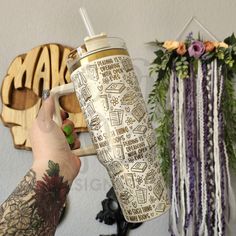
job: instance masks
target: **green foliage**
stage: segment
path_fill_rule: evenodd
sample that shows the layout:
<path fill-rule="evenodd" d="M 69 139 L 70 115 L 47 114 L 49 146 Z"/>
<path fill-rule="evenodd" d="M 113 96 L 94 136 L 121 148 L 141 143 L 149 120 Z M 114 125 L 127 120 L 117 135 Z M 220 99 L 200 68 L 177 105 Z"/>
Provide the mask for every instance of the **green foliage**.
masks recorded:
<path fill-rule="evenodd" d="M 234 32 L 231 36 L 227 37 L 224 41 L 226 44 L 231 45 L 236 44 L 236 39 L 234 34 Z"/>
<path fill-rule="evenodd" d="M 170 183 L 170 179 L 171 159 L 171 130 L 172 118 L 172 114 L 171 110 L 165 110 L 162 112 L 164 112 L 161 117 L 157 119 L 157 121 L 159 125 L 155 130 L 157 135 L 157 139 L 158 159 L 159 157 L 161 171 L 165 181 L 168 185 Z"/>
<path fill-rule="evenodd" d="M 224 60 L 224 56 L 226 49 L 221 47 L 219 47 L 218 49 L 217 47 L 215 54 L 216 52 L 216 57 L 220 60 Z"/>
<path fill-rule="evenodd" d="M 176 71 L 178 78 L 183 79 L 188 78 L 189 76 L 189 62 L 187 61 L 187 57 L 177 57 L 176 64 L 175 62 L 176 67 Z"/>
<path fill-rule="evenodd" d="M 158 117 L 161 113 L 161 112 L 165 111 L 166 107 L 167 91 L 168 93 L 170 78 L 170 70 L 166 70 L 168 71 L 163 72 L 163 79 L 159 79 L 157 78 L 153 86 L 153 88 L 150 94 L 149 95 L 148 103 L 150 104 L 150 109 L 151 119 L 155 121 L 159 118 Z"/>
<path fill-rule="evenodd" d="M 160 80 L 163 78 L 163 75 L 169 66 L 171 57 L 171 53 L 166 51 L 165 54 L 161 48 L 159 51 L 158 49 L 155 53 L 157 57 L 156 58 L 153 62 L 150 69 L 150 75 L 155 74 L 157 74 L 157 79 Z"/>
<path fill-rule="evenodd" d="M 171 164 L 170 157 L 170 150 L 171 120 L 171 110 L 167 110 L 167 98 L 169 87 L 171 71 L 169 66 L 166 66 L 170 63 L 170 59 L 171 58 L 167 57 L 167 62 L 164 62 L 165 66 L 159 68 L 154 72 L 158 72 L 157 77 L 152 90 L 149 96 L 148 102 L 150 105 L 150 114 L 151 120 L 158 124 L 158 127 L 155 129 L 156 133 L 157 140 L 158 158 L 160 162 L 161 171 L 166 182 L 168 183 L 170 179 L 170 168 Z M 162 53 L 157 51 L 156 54 L 161 55 L 161 59 L 163 57 Z M 160 61 L 156 60 L 152 63 L 154 64 Z"/>
<path fill-rule="evenodd" d="M 60 172 L 59 164 L 57 163 L 52 162 L 54 161 L 49 160 L 48 165 L 49 169 L 47 170 L 46 171 L 48 175 L 52 177 L 53 176 L 58 176 L 59 174 L 59 170 Z"/>
<path fill-rule="evenodd" d="M 222 101 L 222 105 L 224 121 L 224 131 L 226 147 L 229 158 L 229 163 L 231 168 L 233 168 L 236 172 L 236 148 L 235 144 L 236 140 L 236 99 L 234 86 L 235 74 L 231 71 L 227 71 L 225 68 L 225 77 L 224 92 Z"/>

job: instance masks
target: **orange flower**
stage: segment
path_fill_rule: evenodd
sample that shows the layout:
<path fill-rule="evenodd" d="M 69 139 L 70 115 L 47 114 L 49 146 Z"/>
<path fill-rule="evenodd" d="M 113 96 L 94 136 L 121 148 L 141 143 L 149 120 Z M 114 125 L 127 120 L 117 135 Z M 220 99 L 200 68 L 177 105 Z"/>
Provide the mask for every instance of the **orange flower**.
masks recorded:
<path fill-rule="evenodd" d="M 182 56 L 187 52 L 185 44 L 182 42 L 180 42 L 178 47 L 176 51 L 178 54 Z"/>
<path fill-rule="evenodd" d="M 214 50 L 215 46 L 213 42 L 209 41 L 205 41 L 204 44 L 206 52 L 210 52 Z"/>

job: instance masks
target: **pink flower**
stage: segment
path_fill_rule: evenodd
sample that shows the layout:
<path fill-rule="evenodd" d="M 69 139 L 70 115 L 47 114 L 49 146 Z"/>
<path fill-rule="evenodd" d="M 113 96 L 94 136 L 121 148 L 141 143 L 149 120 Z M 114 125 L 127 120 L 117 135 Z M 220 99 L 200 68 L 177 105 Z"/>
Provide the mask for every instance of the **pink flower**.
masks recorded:
<path fill-rule="evenodd" d="M 190 46 L 188 49 L 188 51 L 189 55 L 193 57 L 198 58 L 204 53 L 205 49 L 205 48 L 204 44 L 200 41 L 194 41 Z"/>

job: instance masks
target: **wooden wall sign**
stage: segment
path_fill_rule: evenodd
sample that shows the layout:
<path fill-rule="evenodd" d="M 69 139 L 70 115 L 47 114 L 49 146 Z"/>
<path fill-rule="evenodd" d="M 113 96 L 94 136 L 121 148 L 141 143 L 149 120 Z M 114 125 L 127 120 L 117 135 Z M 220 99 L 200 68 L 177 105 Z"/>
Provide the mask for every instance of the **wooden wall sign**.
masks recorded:
<path fill-rule="evenodd" d="M 50 89 L 53 87 L 71 82 L 69 72 L 66 66 L 66 59 L 72 48 L 67 47 L 57 44 L 46 44 L 34 48 L 27 53 L 16 57 L 12 62 L 2 83 L 1 92 L 2 105 L 1 118 L 5 126 L 9 127 L 12 134 L 14 145 L 17 148 L 31 150 L 31 145 L 27 133 L 37 115 L 39 109 L 41 105 L 41 95 L 43 89 Z M 69 118 L 75 123 L 75 127 L 80 131 L 87 131 L 86 123 L 75 94 L 72 94 L 61 97 L 60 102 L 61 108 L 69 113 Z"/>

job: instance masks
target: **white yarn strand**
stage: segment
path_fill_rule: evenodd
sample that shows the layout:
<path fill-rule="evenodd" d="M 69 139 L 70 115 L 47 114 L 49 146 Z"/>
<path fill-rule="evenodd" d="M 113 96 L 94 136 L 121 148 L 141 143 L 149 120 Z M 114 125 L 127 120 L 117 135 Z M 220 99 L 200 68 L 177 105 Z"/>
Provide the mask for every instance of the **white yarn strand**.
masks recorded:
<path fill-rule="evenodd" d="M 198 116 L 199 128 L 198 126 L 199 132 L 199 156 L 202 164 L 201 167 L 201 171 L 202 181 L 201 185 L 202 199 L 201 198 L 202 206 L 202 220 L 200 223 L 199 231 L 199 235 L 203 235 L 206 236 L 208 235 L 207 230 L 206 222 L 207 206 L 207 200 L 206 185 L 205 170 L 204 149 L 204 124 L 203 103 L 203 97 L 202 86 L 203 76 L 201 62 L 199 59 L 198 64 L 197 87 L 197 104 Z"/>
<path fill-rule="evenodd" d="M 176 88 L 175 95 L 175 111 L 176 117 L 175 128 L 176 134 L 175 139 L 176 147 L 175 153 L 176 151 L 176 160 L 178 160 L 177 165 L 178 165 L 177 176 L 176 176 L 178 184 L 180 184 L 180 165 L 179 148 L 179 137 L 180 133 L 179 128 L 179 93 L 177 91 L 179 88 L 179 82 L 177 78 L 176 77 L 175 84 L 176 82 L 175 87 Z M 178 223 L 180 218 L 181 213 L 180 198 L 180 196 L 177 196 L 177 206 L 176 206 L 178 214 Z M 178 232 L 180 232 L 180 227 L 178 224 Z"/>
<path fill-rule="evenodd" d="M 220 171 L 221 173 L 220 166 L 220 160 L 219 155 L 220 157 L 219 148 L 219 127 L 218 98 L 218 79 L 217 66 L 217 62 L 216 59 L 213 63 L 214 75 L 214 85 L 213 94 L 214 98 L 213 113 L 213 130 L 214 128 L 213 137 L 214 153 L 215 173 L 215 189 L 216 194 L 215 199 L 215 220 L 216 224 L 215 225 L 214 232 L 216 236 L 221 236 L 222 234 L 222 226 L 221 217 L 222 213 L 221 196 L 221 178 Z M 217 229 L 219 230 L 219 234 L 218 235 Z"/>
<path fill-rule="evenodd" d="M 220 66 L 218 70 L 219 82 L 220 80 L 219 85 L 220 83 L 219 88 L 219 93 L 218 91 L 219 95 L 219 98 L 218 109 L 222 108 L 221 107 L 222 99 L 223 87 L 223 83 L 224 79 L 222 73 L 222 66 Z"/>

